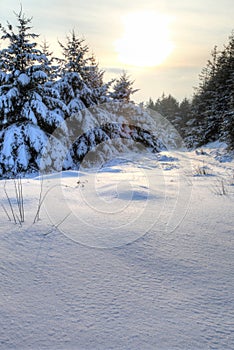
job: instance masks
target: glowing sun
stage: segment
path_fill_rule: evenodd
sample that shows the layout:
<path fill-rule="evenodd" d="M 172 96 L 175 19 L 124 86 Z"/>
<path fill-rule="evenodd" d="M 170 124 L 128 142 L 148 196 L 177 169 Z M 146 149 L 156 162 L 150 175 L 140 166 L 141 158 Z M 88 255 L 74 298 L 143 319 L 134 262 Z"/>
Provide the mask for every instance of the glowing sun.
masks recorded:
<path fill-rule="evenodd" d="M 122 38 L 118 39 L 115 43 L 115 49 L 118 54 L 118 58 L 120 62 L 133 66 L 148 67 L 159 65 L 170 55 L 173 50 L 173 45 L 170 40 L 169 33 L 169 25 L 170 21 L 169 17 L 152 12 L 138 12 L 134 13 L 131 13 L 123 17 L 124 29 L 124 34 Z"/>

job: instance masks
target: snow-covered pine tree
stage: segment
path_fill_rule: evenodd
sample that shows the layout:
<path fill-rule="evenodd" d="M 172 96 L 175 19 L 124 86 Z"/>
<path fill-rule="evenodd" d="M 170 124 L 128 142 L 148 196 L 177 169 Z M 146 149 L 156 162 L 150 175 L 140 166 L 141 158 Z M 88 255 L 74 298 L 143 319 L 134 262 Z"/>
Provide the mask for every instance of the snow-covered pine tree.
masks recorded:
<path fill-rule="evenodd" d="M 84 81 L 91 90 L 92 88 L 93 98 L 94 99 L 96 104 L 106 103 L 110 101 L 109 95 L 109 91 L 110 87 L 114 80 L 112 80 L 106 83 L 104 81 L 104 75 L 105 71 L 100 69 L 95 57 L 93 53 L 92 55 L 87 61 L 87 63 L 83 70 L 82 75 Z"/>
<path fill-rule="evenodd" d="M 150 128 L 146 129 L 140 129 L 144 123 L 144 119 L 141 112 L 133 102 L 129 104 L 130 96 L 136 91 L 132 87 L 133 82 L 131 82 L 125 73 L 115 84 L 114 91 L 107 96 L 107 90 L 102 81 L 102 74 L 92 57 L 86 59 L 87 47 L 76 36 L 73 31 L 69 37 L 68 35 L 66 45 L 60 44 L 63 50 L 64 58 L 60 79 L 56 84 L 64 101 L 68 107 L 69 115 L 67 121 L 72 147 L 71 152 L 74 164 L 79 166 L 81 162 L 88 165 L 92 163 L 105 161 L 108 157 L 128 151 L 136 142 L 140 142 L 146 146 L 155 150 L 159 150 L 159 143 L 154 136 L 150 134 Z M 100 87 L 101 95 L 97 95 L 96 87 Z M 102 104 L 102 102 L 107 99 L 107 103 Z M 95 151 L 98 146 L 98 153 Z"/>
<path fill-rule="evenodd" d="M 140 121 L 141 126 L 140 127 L 138 118 L 141 113 L 141 109 L 131 101 L 131 96 L 139 89 L 133 89 L 133 83 L 130 79 L 126 72 L 123 72 L 117 80 L 116 79 L 112 90 L 109 94 L 112 101 L 107 105 L 108 114 L 112 116 L 103 128 L 110 139 L 111 139 L 114 146 L 118 151 L 122 152 L 132 148 L 138 142 L 143 144 L 148 142 L 149 136 L 147 131 L 142 129 L 141 128 L 143 120 Z M 150 143 L 148 143 L 148 147 L 150 147 Z M 136 117 L 135 119 L 132 117 Z M 153 145 L 153 141 L 151 145 Z"/>
<path fill-rule="evenodd" d="M 96 106 L 106 101 L 107 92 L 107 88 L 103 83 L 103 74 L 99 69 L 93 57 L 88 57 L 89 48 L 84 43 L 84 39 L 79 38 L 73 30 L 70 35 L 67 35 L 65 44 L 59 43 L 62 49 L 63 55 L 61 62 L 60 79 L 56 82 L 55 87 L 59 90 L 62 101 L 67 105 L 67 122 L 71 147 L 71 152 L 74 164 L 78 166 L 80 162 L 88 152 L 95 148 L 97 144 L 108 138 L 101 127 L 103 116 L 101 109 L 96 110 Z"/>
<path fill-rule="evenodd" d="M 30 170 L 39 168 L 41 156 L 45 150 L 50 135 L 63 124 L 64 114 L 66 107 L 60 100 L 59 93 L 50 83 L 50 79 L 53 75 L 53 68 L 45 54 L 40 51 L 35 40 L 39 36 L 31 31 L 31 18 L 27 18 L 23 13 L 22 10 L 16 15 L 18 24 L 15 31 L 10 23 L 7 24 L 7 28 L 1 25 L 1 30 L 3 34 L 1 38 L 5 48 L 0 51 L 0 131 L 0 175 L 5 175 L 16 174 Z M 57 155 L 51 155 L 50 166 Z"/>
<path fill-rule="evenodd" d="M 151 117 L 149 113 L 140 106 L 136 105 L 131 99 L 132 95 L 139 90 L 133 88 L 133 84 L 126 72 L 123 72 L 119 78 L 115 82 L 112 93 L 110 91 L 110 97 L 112 98 L 112 102 L 108 104 L 107 108 L 113 116 L 111 122 L 105 125 L 105 131 L 112 140 L 116 140 L 115 145 L 117 149 L 123 148 L 132 150 L 141 145 L 156 152 L 165 147 L 155 134 L 156 129 L 155 126 L 155 122 Z"/>
<path fill-rule="evenodd" d="M 199 76 L 200 80 L 199 86 L 196 90 L 192 105 L 193 114 L 195 118 L 194 139 L 197 146 L 208 143 L 208 142 L 217 140 L 220 135 L 221 121 L 221 117 L 217 107 L 217 85 L 216 76 L 218 69 L 218 61 L 219 53 L 216 46 L 215 47 L 211 54 L 211 59 L 207 63 L 206 67 L 204 68 Z"/>
<path fill-rule="evenodd" d="M 233 133 L 233 110 L 234 88 L 234 36 L 233 32 L 229 39 L 229 43 L 222 51 L 218 51 L 216 47 L 212 53 L 212 59 L 208 61 L 207 66 L 202 70 L 202 74 L 200 76 L 200 84 L 194 96 L 191 107 L 192 111 L 191 115 L 191 119 L 188 123 L 188 139 L 191 145 L 196 147 L 207 143 L 211 141 L 220 140 L 228 142 L 229 146 L 233 148 Z"/>
<path fill-rule="evenodd" d="M 49 82 L 53 84 L 57 79 L 59 77 L 60 65 L 60 59 L 53 56 L 53 52 L 49 49 L 51 48 L 45 38 L 44 40 L 40 46 L 41 51 L 44 56 L 44 61 L 42 64 L 42 69 L 46 72 L 49 79 L 48 80 Z"/>
<path fill-rule="evenodd" d="M 123 72 L 120 76 L 115 82 L 114 87 L 113 85 L 113 90 L 110 94 L 110 97 L 115 100 L 118 100 L 126 102 L 130 102 L 132 94 L 133 94 L 139 90 L 137 89 L 133 89 L 133 84 L 134 82 L 130 80 L 130 79 L 126 72 Z"/>
<path fill-rule="evenodd" d="M 230 149 L 234 150 L 234 31 L 230 34 L 228 46 L 226 46 L 221 54 L 220 61 L 220 68 L 218 74 L 218 78 L 220 82 L 220 87 L 218 91 L 219 99 L 219 105 L 222 117 L 222 121 L 221 138 L 226 141 Z"/>
<path fill-rule="evenodd" d="M 62 47 L 63 58 L 60 62 L 60 78 L 56 85 L 60 92 L 61 97 L 63 101 L 64 101 L 68 108 L 69 117 L 75 113 L 76 113 L 95 104 L 92 97 L 92 91 L 86 84 L 84 79 L 86 68 L 85 68 L 90 58 L 86 57 L 89 50 L 87 45 L 84 44 L 84 39 L 80 39 L 73 30 L 70 35 L 67 35 L 65 44 L 59 42 L 61 49 Z"/>

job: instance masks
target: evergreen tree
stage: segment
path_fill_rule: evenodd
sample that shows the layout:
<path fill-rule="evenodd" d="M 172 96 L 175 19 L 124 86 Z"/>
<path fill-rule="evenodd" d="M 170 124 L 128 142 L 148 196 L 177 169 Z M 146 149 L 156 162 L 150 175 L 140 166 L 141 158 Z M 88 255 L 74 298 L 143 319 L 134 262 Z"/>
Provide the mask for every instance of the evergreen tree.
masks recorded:
<path fill-rule="evenodd" d="M 150 109 L 155 110 L 155 105 L 151 97 L 150 97 L 148 102 L 146 103 L 146 107 Z"/>
<path fill-rule="evenodd" d="M 188 134 L 190 141 L 194 146 L 198 146 L 220 139 L 227 141 L 230 147 L 232 147 L 233 132 L 232 134 L 233 119 L 233 109 L 234 87 L 234 37 L 233 32 L 229 39 L 229 43 L 223 50 L 219 52 L 216 47 L 212 53 L 212 59 L 208 61 L 207 66 L 202 70 L 202 74 L 200 76 L 200 84 L 194 96 L 192 103 L 192 114 L 189 123 L 190 130 Z"/>
<path fill-rule="evenodd" d="M 152 109 L 159 113 L 164 117 L 168 119 L 168 120 L 172 122 L 176 118 L 179 113 L 179 102 L 171 95 L 170 94 L 167 96 L 163 93 L 160 99 L 159 97 L 154 104 L 152 100 L 149 101 L 148 106 L 149 108 L 151 104 L 151 107 Z"/>
<path fill-rule="evenodd" d="M 8 23 L 7 28 L 1 26 L 2 35 L 1 39 L 9 45 L 0 51 L 0 124 L 1 128 L 0 139 L 0 173 L 13 172 L 15 173 L 27 170 L 29 167 L 38 168 L 41 155 L 48 139 L 48 135 L 61 125 L 63 121 L 65 106 L 60 100 L 59 94 L 49 83 L 49 78 L 52 74 L 52 67 L 49 66 L 47 57 L 39 49 L 35 40 L 39 36 L 31 32 L 31 18 L 26 18 L 22 11 L 17 15 L 17 31 L 15 32 L 12 25 Z"/>
<path fill-rule="evenodd" d="M 63 53 L 63 60 L 61 60 L 60 78 L 56 85 L 60 92 L 61 97 L 64 102 L 68 108 L 69 117 L 77 113 L 81 110 L 88 108 L 95 104 L 95 97 L 92 91 L 91 82 L 89 87 L 87 83 L 87 72 L 89 57 L 86 57 L 89 50 L 87 46 L 88 45 L 84 45 L 84 40 L 77 37 L 76 33 L 73 30 L 72 33 L 66 37 L 66 44 L 59 43 L 62 49 Z"/>
<path fill-rule="evenodd" d="M 221 111 L 222 119 L 221 138 L 227 142 L 230 149 L 234 149 L 234 30 L 229 38 L 229 42 L 223 51 L 220 60 L 220 68 L 217 74 L 217 78 L 220 83 L 220 87 L 218 91 L 219 99 L 218 97 L 219 109 Z"/>
<path fill-rule="evenodd" d="M 184 124 L 184 117 L 186 117 L 182 114 L 185 113 L 180 109 L 180 105 L 178 101 L 171 95 L 170 94 L 167 96 L 163 93 L 161 97 L 156 100 L 155 103 L 150 99 L 147 105 L 150 108 L 159 113 L 170 122 L 179 133 L 182 134 L 183 132 L 182 128 Z M 183 109 L 183 105 L 182 103 L 182 107 Z"/>
<path fill-rule="evenodd" d="M 212 59 L 208 61 L 206 67 L 202 71 L 199 77 L 200 78 L 200 82 L 199 86 L 196 90 L 195 97 L 194 95 L 192 106 L 195 124 L 194 125 L 195 127 L 193 131 L 194 133 L 194 140 L 197 145 L 200 145 L 208 142 L 217 139 L 220 133 L 221 120 L 217 108 L 217 83 L 215 78 L 217 71 L 217 65 L 219 52 L 217 51 L 217 47 L 215 47 L 211 55 Z M 191 126 L 193 127 L 193 123 Z"/>
<path fill-rule="evenodd" d="M 110 87 L 113 82 L 113 80 L 109 82 L 105 83 L 104 82 L 104 71 L 100 69 L 98 63 L 97 63 L 94 55 L 92 55 L 89 59 L 86 66 L 84 67 L 82 75 L 84 80 L 84 81 L 91 90 L 92 88 L 93 96 L 94 100 L 96 104 L 105 103 L 109 101 L 109 94 L 108 92 Z"/>
<path fill-rule="evenodd" d="M 74 31 L 67 36 L 65 44 L 60 43 L 63 53 L 63 59 L 61 63 L 60 79 L 55 84 L 60 93 L 61 98 L 67 107 L 67 122 L 71 144 L 71 152 L 74 164 L 78 166 L 83 159 L 85 155 L 99 143 L 108 138 L 101 126 L 102 112 L 101 108 L 96 108 L 97 105 L 106 101 L 108 87 L 103 82 L 103 72 L 99 70 L 93 55 L 89 58 L 88 54 L 89 50 L 83 39 L 79 39 Z"/>
<path fill-rule="evenodd" d="M 50 52 L 50 47 L 47 41 L 45 39 L 42 44 L 41 46 L 40 44 L 41 51 L 44 56 L 44 63 L 42 63 L 42 68 L 46 73 L 48 77 L 48 81 L 54 83 L 57 79 L 59 77 L 60 65 L 59 67 L 60 61 L 60 59 L 53 56 L 53 52 L 51 50 Z"/>
<path fill-rule="evenodd" d="M 191 121 L 191 112 L 192 114 L 191 107 L 191 102 L 186 98 L 184 98 L 179 105 L 179 114 L 180 118 L 178 121 L 178 130 L 183 139 L 187 136 L 187 124 L 190 119 Z"/>
<path fill-rule="evenodd" d="M 133 84 L 134 82 L 130 80 L 130 79 L 126 72 L 123 72 L 119 78 L 119 79 L 116 80 L 114 86 L 113 85 L 113 90 L 110 94 L 110 97 L 115 100 L 119 100 L 125 102 L 130 102 L 131 98 L 131 95 L 138 91 L 138 89 L 133 89 Z"/>
<path fill-rule="evenodd" d="M 132 94 L 137 91 L 132 88 L 133 83 L 125 73 L 116 81 L 113 91 L 109 94 L 109 88 L 112 82 L 105 84 L 103 80 L 104 72 L 100 70 L 94 56 L 88 57 L 89 50 L 83 39 L 79 39 L 73 31 L 67 38 L 66 44 L 60 44 L 63 51 L 63 60 L 54 59 L 46 41 L 40 49 L 37 43 L 38 35 L 32 32 L 31 19 L 26 17 L 21 11 L 16 15 L 18 24 L 15 30 L 9 22 L 7 27 L 1 26 L 3 44 L 4 49 L 0 50 L 0 176 L 11 176 L 23 172 L 35 170 L 61 170 L 62 165 L 66 168 L 78 167 L 88 153 L 92 155 L 93 151 L 100 144 L 97 157 L 102 161 L 123 151 L 127 151 L 139 142 L 152 150 L 157 151 L 163 147 L 162 142 L 151 132 L 153 119 L 133 103 L 129 103 Z"/>
<path fill-rule="evenodd" d="M 63 73 L 70 72 L 79 73 L 82 77 L 85 71 L 84 67 L 86 66 L 90 58 L 86 56 L 89 51 L 88 47 L 85 43 L 84 39 L 78 37 L 74 30 L 66 37 L 66 42 L 64 45 L 63 43 L 59 41 L 59 44 L 62 49 L 64 60 L 60 62 L 62 62 L 63 63 L 61 69 Z"/>

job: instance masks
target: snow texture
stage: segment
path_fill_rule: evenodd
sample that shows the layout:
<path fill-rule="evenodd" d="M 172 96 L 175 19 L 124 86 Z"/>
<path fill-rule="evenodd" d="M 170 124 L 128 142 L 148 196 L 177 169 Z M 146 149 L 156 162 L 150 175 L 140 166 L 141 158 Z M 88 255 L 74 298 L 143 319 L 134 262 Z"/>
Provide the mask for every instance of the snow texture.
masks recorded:
<path fill-rule="evenodd" d="M 32 225 L 38 203 L 42 177 L 22 179 L 25 213 L 25 222 L 21 226 L 9 222 L 2 206 L 0 211 L 1 227 L 0 265 L 1 291 L 0 347 L 5 350 L 12 349 L 54 350 L 59 349 L 97 350 L 124 349 L 145 350 L 182 349 L 234 349 L 233 316 L 233 203 L 234 198 L 233 175 L 234 165 L 233 161 L 220 162 L 214 155 L 218 152 L 222 155 L 222 150 L 207 148 L 198 152 L 165 152 L 153 155 L 138 156 L 131 154 L 113 159 L 98 169 L 90 171 L 69 171 L 43 176 L 43 194 L 49 190 L 40 214 L 40 221 Z M 0 181 L 1 204 L 9 211 L 7 199 L 3 190 L 4 184 L 15 209 L 14 194 L 14 181 Z M 205 165 L 212 176 L 196 176 L 198 168 Z M 222 180 L 227 192 L 224 196 L 218 193 Z M 164 170 L 171 164 L 170 170 Z M 68 212 L 72 214 L 64 219 Z"/>

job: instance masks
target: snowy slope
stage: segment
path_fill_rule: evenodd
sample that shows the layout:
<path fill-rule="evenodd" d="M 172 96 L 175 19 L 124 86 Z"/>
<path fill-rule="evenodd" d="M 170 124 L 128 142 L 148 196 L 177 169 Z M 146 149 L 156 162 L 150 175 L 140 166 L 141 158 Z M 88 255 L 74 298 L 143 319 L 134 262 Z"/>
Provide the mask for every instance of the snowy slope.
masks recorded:
<path fill-rule="evenodd" d="M 41 220 L 32 225 L 36 210 L 41 187 L 40 177 L 22 179 L 26 222 L 21 227 L 8 221 L 4 209 L 0 210 L 1 228 L 0 266 L 1 292 L 0 349 L 101 349 L 161 349 L 234 349 L 233 324 L 233 241 L 234 161 L 224 156 L 221 151 L 207 148 L 196 152 L 163 153 L 143 156 L 129 155 L 121 159 L 116 159 L 97 170 L 53 174 L 43 178 L 43 194 L 48 191 L 40 214 Z M 3 188 L 6 182 L 0 181 L 1 204 L 10 212 Z M 9 197 L 14 198 L 14 183 L 8 179 L 6 186 Z"/>

